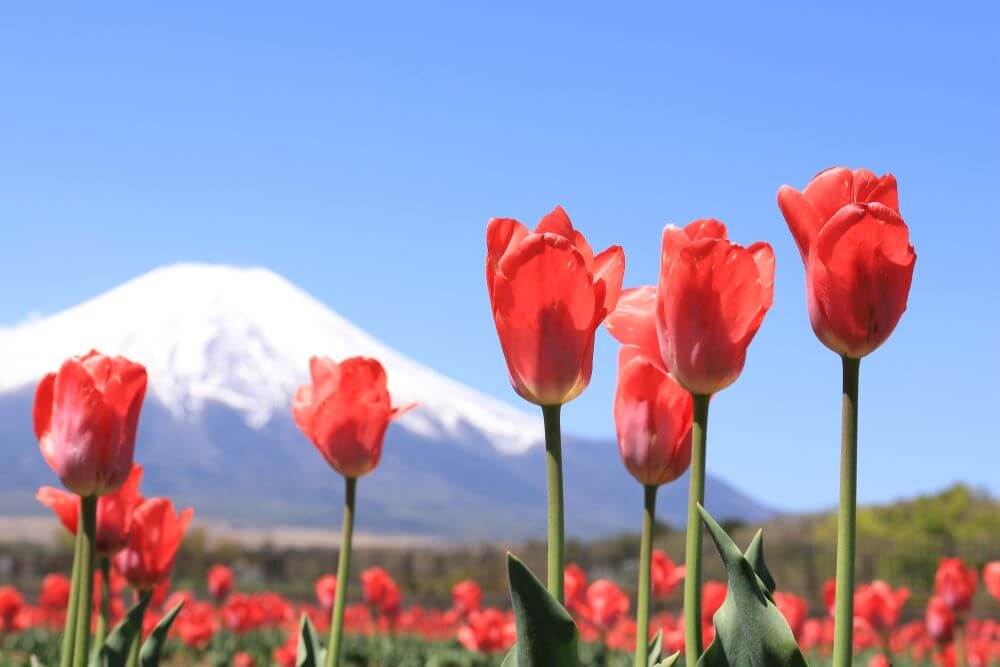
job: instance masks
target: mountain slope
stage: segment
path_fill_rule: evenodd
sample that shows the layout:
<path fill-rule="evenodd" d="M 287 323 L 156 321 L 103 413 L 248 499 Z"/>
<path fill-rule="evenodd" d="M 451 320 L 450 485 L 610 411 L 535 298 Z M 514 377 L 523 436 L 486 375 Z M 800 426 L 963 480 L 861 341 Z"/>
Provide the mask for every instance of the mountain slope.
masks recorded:
<path fill-rule="evenodd" d="M 0 495 L 0 505 L 15 512 L 35 509 L 31 494 L 38 485 L 54 482 L 39 454 L 30 427 L 32 393 L 35 382 L 65 358 L 93 347 L 107 353 L 123 354 L 148 366 L 151 387 L 141 419 L 137 458 L 147 466 L 144 488 L 151 494 L 168 494 L 196 507 L 202 515 L 253 521 L 331 525 L 342 494 L 339 481 L 296 429 L 288 412 L 293 389 L 306 379 L 308 358 L 317 353 L 337 358 L 360 354 L 377 357 L 386 367 L 395 403 L 417 400 L 422 406 L 390 426 L 381 468 L 360 482 L 362 525 L 369 531 L 484 537 L 521 537 L 540 534 L 544 526 L 544 469 L 540 420 L 462 385 L 391 350 L 279 276 L 265 270 L 185 264 L 158 269 L 60 314 L 0 331 Z M 568 532 L 581 536 L 608 533 L 632 525 L 641 492 L 617 461 L 615 444 L 566 437 Z M 772 512 L 720 482 L 709 480 L 709 507 L 719 515 L 760 521 Z M 663 496 L 664 518 L 682 523 L 687 485 L 674 483 Z"/>

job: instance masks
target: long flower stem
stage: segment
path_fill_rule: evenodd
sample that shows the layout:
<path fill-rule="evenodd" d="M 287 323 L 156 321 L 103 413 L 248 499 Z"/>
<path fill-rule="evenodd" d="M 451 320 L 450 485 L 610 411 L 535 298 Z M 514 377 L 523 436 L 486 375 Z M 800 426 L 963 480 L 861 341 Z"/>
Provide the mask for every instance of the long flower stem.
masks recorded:
<path fill-rule="evenodd" d="M 73 667 L 85 667 L 89 659 L 89 652 L 93 590 L 93 576 L 96 535 L 97 496 L 82 497 L 80 509 L 84 539 L 80 554 L 80 583 L 73 655 Z"/>
<path fill-rule="evenodd" d="M 99 566 L 101 574 L 101 600 L 100 615 L 98 619 L 97 628 L 95 635 L 93 652 L 96 656 L 100 651 L 105 639 L 110 615 L 110 599 L 111 595 L 110 582 L 110 560 L 108 556 L 99 556 Z"/>
<path fill-rule="evenodd" d="M 840 489 L 836 570 L 836 589 L 833 667 L 850 667 L 853 655 L 853 619 L 856 525 L 857 438 L 859 374 L 860 360 L 843 357 L 843 386 L 842 407 Z"/>
<path fill-rule="evenodd" d="M 77 531 L 74 540 L 74 554 L 71 578 L 70 594 L 66 611 L 60 661 L 60 667 L 71 667 L 73 663 L 73 652 L 75 640 L 75 630 L 78 613 L 79 589 L 81 578 L 79 573 L 81 562 L 81 553 L 84 541 L 83 519 L 82 512 L 78 517 Z"/>
<path fill-rule="evenodd" d="M 340 548 L 338 561 L 337 580 L 335 599 L 330 630 L 330 638 L 325 660 L 325 667 L 337 667 L 340 663 L 340 658 L 344 611 L 350 574 L 350 563 L 356 495 L 356 478 L 345 477 L 345 500 Z"/>
<path fill-rule="evenodd" d="M 705 486 L 705 472 L 708 414 L 710 396 L 694 394 L 693 398 L 694 402 L 694 417 L 692 431 L 692 456 L 690 468 L 690 483 L 686 537 L 685 562 L 684 607 L 685 641 L 685 664 L 691 667 L 695 666 L 702 651 L 701 606 L 701 587 L 702 523 L 696 504 L 704 504 Z"/>
<path fill-rule="evenodd" d="M 645 485 L 644 490 L 644 508 L 642 524 L 637 602 L 635 667 L 647 667 L 649 643 L 649 616 L 651 585 L 651 567 L 653 535 L 655 523 L 655 509 L 657 489 L 657 485 Z"/>
<path fill-rule="evenodd" d="M 964 618 L 956 618 L 955 627 L 953 639 L 955 660 L 955 667 L 966 667 L 965 645 L 964 636 Z"/>
<path fill-rule="evenodd" d="M 564 600 L 564 566 L 565 556 L 563 478 L 561 448 L 560 405 L 542 406 L 547 456 L 548 540 L 547 574 L 549 592 L 562 604 Z"/>

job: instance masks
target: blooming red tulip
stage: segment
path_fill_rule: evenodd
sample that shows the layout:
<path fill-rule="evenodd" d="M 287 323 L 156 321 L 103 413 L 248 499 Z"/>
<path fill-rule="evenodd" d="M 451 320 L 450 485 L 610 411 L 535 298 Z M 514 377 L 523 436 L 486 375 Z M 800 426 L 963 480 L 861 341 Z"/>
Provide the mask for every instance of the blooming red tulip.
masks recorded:
<path fill-rule="evenodd" d="M 361 574 L 364 602 L 385 616 L 392 616 L 399 612 L 401 601 L 401 595 L 399 587 L 389 574 L 383 569 L 379 567 L 374 567 L 364 570 Z"/>
<path fill-rule="evenodd" d="M 480 586 L 475 581 L 469 580 L 464 580 L 457 583 L 452 587 L 451 591 L 454 608 L 461 614 L 467 614 L 480 608 L 482 595 Z"/>
<path fill-rule="evenodd" d="M 935 577 L 935 596 L 941 599 L 954 613 L 962 613 L 970 609 L 975 592 L 978 574 L 974 568 L 966 567 L 962 560 L 958 558 L 941 558 Z"/>
<path fill-rule="evenodd" d="M 207 577 L 207 587 L 210 594 L 215 600 L 223 600 L 232 591 L 233 585 L 233 574 L 231 569 L 223 565 L 218 564 L 213 566 L 208 570 Z"/>
<path fill-rule="evenodd" d="M 64 611 L 67 607 L 70 594 L 70 580 L 64 575 L 57 573 L 53 573 L 45 576 L 42 581 L 39 597 L 39 605 L 49 611 Z"/>
<path fill-rule="evenodd" d="M 835 616 L 836 600 L 836 579 L 830 579 L 825 581 L 822 588 L 822 594 L 824 605 L 831 617 Z"/>
<path fill-rule="evenodd" d="M 136 432 L 147 381 L 145 367 L 121 357 L 108 357 L 92 350 L 86 355 L 65 360 L 57 373 L 46 374 L 37 387 L 33 411 L 34 429 L 44 458 L 67 489 L 81 496 L 103 495 L 117 489 L 126 479 L 132 467 Z"/>
<path fill-rule="evenodd" d="M 500 610 L 492 609 L 473 610 L 469 613 L 467 623 L 459 628 L 456 635 L 459 642 L 468 650 L 486 653 L 495 653 L 507 650 L 516 641 L 516 633 L 513 618 Z"/>
<path fill-rule="evenodd" d="M 331 574 L 327 574 L 318 578 L 314 585 L 315 594 L 318 602 L 321 607 L 327 610 L 332 609 L 335 600 L 337 584 L 337 577 Z"/>
<path fill-rule="evenodd" d="M 131 585 L 138 590 L 147 591 L 169 578 L 177 551 L 193 515 L 193 510 L 189 508 L 176 515 L 172 501 L 165 498 L 152 498 L 143 502 L 134 512 L 134 526 L 126 546 L 115 556 L 115 564 Z"/>
<path fill-rule="evenodd" d="M 0 586 L 0 633 L 5 632 L 11 632 L 20 629 L 20 625 L 17 621 L 19 614 L 25 606 L 25 602 L 23 597 L 17 589 L 11 586 Z"/>
<path fill-rule="evenodd" d="M 794 636 L 798 639 L 802 634 L 808 611 L 808 603 L 802 598 L 794 594 L 777 591 L 773 595 L 774 601 L 779 610 L 785 618 Z"/>
<path fill-rule="evenodd" d="M 676 565 L 664 551 L 653 549 L 651 559 L 651 590 L 654 598 L 662 598 L 668 596 L 684 578 L 685 570 L 684 565 Z"/>
<path fill-rule="evenodd" d="M 854 611 L 855 615 L 862 618 L 877 632 L 884 632 L 892 629 L 897 625 L 903 605 L 909 598 L 910 592 L 905 586 L 894 590 L 885 582 L 876 580 L 869 584 L 860 586 L 855 594 Z"/>
<path fill-rule="evenodd" d="M 705 583 L 702 588 L 702 624 L 706 626 L 711 626 L 715 614 L 725 601 L 728 589 L 727 584 L 723 582 L 710 580 Z"/>
<path fill-rule="evenodd" d="M 313 357 L 310 361 L 311 384 L 300 386 L 294 395 L 292 411 L 295 422 L 333 468 L 346 477 L 356 478 L 370 473 L 378 464 L 381 456 L 384 434 L 389 422 L 413 408 L 415 404 L 393 408 L 387 388 L 387 378 L 382 365 L 375 359 L 356 357 L 349 358 L 339 363 L 325 357 Z"/>
<path fill-rule="evenodd" d="M 204 649 L 210 642 L 216 630 L 216 622 L 215 611 L 211 604 L 190 600 L 185 603 L 176 621 L 176 631 L 178 636 L 185 645 L 197 649 Z M 172 599 L 167 606 L 171 609 L 175 606 Z"/>
<path fill-rule="evenodd" d="M 523 399 L 539 405 L 560 405 L 571 401 L 588 386 L 591 375 L 595 331 L 618 301 L 624 269 L 624 255 L 621 247 L 613 246 L 596 255 L 582 234 L 574 229 L 568 216 L 560 206 L 541 219 L 533 233 L 515 219 L 493 218 L 487 226 L 486 280 L 494 319 L 513 387 Z"/>
<path fill-rule="evenodd" d="M 565 566 L 564 571 L 564 594 L 566 607 L 570 609 L 578 609 L 586 605 L 586 591 L 588 583 L 588 578 L 586 572 L 577 565 L 570 563 Z"/>
<path fill-rule="evenodd" d="M 713 219 L 693 221 L 683 229 L 668 225 L 663 232 L 659 282 L 656 288 L 646 287 L 626 291 L 608 324 L 609 330 L 620 342 L 671 374 L 682 385 L 694 394 L 710 395 L 726 387 L 738 377 L 744 365 L 747 347 L 756 333 L 773 301 L 774 255 L 770 245 L 760 242 L 745 248 L 728 240 L 725 224 Z"/>
<path fill-rule="evenodd" d="M 132 529 L 134 509 L 144 500 L 139 490 L 143 470 L 141 465 L 135 463 L 124 483 L 116 490 L 100 497 L 97 504 L 96 550 L 103 555 L 113 555 L 125 546 Z M 80 496 L 51 487 L 46 486 L 40 488 L 36 494 L 38 501 L 53 510 L 63 524 L 74 536 L 77 532 L 79 516 Z"/>
<path fill-rule="evenodd" d="M 925 615 L 925 623 L 928 634 L 939 644 L 950 642 L 954 634 L 955 616 L 951 605 L 939 596 L 934 596 L 929 600 Z"/>
<path fill-rule="evenodd" d="M 994 561 L 986 564 L 983 571 L 983 576 L 984 584 L 988 592 L 1000 602 L 1000 561 Z"/>
<path fill-rule="evenodd" d="M 600 629 L 605 631 L 610 630 L 629 610 L 629 598 L 617 585 L 607 579 L 600 579 L 593 582 L 588 588 L 586 594 L 587 607 L 589 612 L 588 617 L 591 622 Z"/>
<path fill-rule="evenodd" d="M 636 480 L 647 486 L 665 484 L 678 478 L 690 466 L 693 401 L 690 393 L 679 385 L 668 375 L 642 357 L 623 346 L 620 354 L 617 385 L 614 403 L 614 414 L 619 451 L 625 467 Z"/>
<path fill-rule="evenodd" d="M 870 170 L 838 167 L 820 172 L 801 193 L 786 185 L 778 190 L 778 204 L 795 239 L 805 265 L 808 309 L 812 327 L 821 342 L 835 352 L 853 358 L 861 358 L 878 348 L 891 334 L 906 308 L 916 257 L 907 226 L 900 216 L 896 180 L 890 173 L 879 178 Z"/>

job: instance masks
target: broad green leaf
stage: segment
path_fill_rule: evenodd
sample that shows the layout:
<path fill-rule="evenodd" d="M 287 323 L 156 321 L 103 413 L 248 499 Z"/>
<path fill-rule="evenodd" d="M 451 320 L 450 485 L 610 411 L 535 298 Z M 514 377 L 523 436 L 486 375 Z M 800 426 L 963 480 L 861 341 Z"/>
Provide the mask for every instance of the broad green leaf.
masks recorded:
<path fill-rule="evenodd" d="M 661 628 L 651 641 L 649 645 L 647 663 L 648 667 L 657 667 L 657 663 L 660 659 L 660 656 L 662 652 L 662 647 L 663 633 Z"/>
<path fill-rule="evenodd" d="M 308 615 L 303 614 L 300 624 L 299 636 L 296 660 L 296 667 L 318 667 L 323 664 L 324 653 L 322 649 L 314 626 Z"/>
<path fill-rule="evenodd" d="M 517 667 L 518 663 L 517 645 L 515 644 L 509 651 L 505 657 L 501 667 Z"/>
<path fill-rule="evenodd" d="M 662 661 L 655 665 L 655 667 L 674 667 L 678 663 L 680 656 L 680 652 L 676 652 L 670 656 L 669 656 Z"/>
<path fill-rule="evenodd" d="M 143 644 L 139 657 L 140 667 L 155 667 L 159 665 L 161 653 L 171 626 L 184 604 L 183 599 L 159 621 Z"/>
<path fill-rule="evenodd" d="M 118 623 L 108 636 L 99 651 L 95 653 L 90 662 L 91 667 L 125 667 L 133 640 L 141 633 L 142 620 L 151 598 L 153 592 L 145 592 L 140 599 L 127 613 L 124 619 Z"/>
<path fill-rule="evenodd" d="M 541 583 L 519 559 L 508 552 L 508 574 L 517 632 L 516 664 L 520 667 L 579 667 L 578 648 L 578 629 L 566 609 L 549 593 Z"/>
<path fill-rule="evenodd" d="M 806 662 L 787 623 L 771 597 L 771 588 L 774 582 L 764 563 L 762 538 L 760 532 L 754 539 L 744 556 L 732 540 L 702 506 L 698 505 L 699 512 L 714 541 L 726 568 L 728 580 L 728 591 L 724 602 L 713 618 L 716 637 L 697 663 L 698 667 L 738 667 L 751 666 L 772 667 L 806 667 Z"/>

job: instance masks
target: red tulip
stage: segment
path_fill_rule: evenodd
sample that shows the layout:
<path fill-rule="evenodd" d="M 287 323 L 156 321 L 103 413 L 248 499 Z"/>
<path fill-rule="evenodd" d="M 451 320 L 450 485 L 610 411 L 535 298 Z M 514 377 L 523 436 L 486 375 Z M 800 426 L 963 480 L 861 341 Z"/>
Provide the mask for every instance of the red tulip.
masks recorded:
<path fill-rule="evenodd" d="M 318 602 L 321 607 L 326 610 L 332 609 L 335 600 L 337 585 L 337 577 L 331 574 L 327 574 L 318 578 L 314 585 L 315 594 Z"/>
<path fill-rule="evenodd" d="M 802 598 L 794 594 L 777 591 L 773 595 L 774 601 L 779 610 L 785 618 L 794 636 L 798 639 L 802 634 L 808 611 L 808 603 Z"/>
<path fill-rule="evenodd" d="M 461 614 L 465 615 L 480 608 L 482 595 L 480 586 L 475 581 L 469 580 L 464 580 L 455 584 L 451 590 L 454 608 Z"/>
<path fill-rule="evenodd" d="M 876 654 L 871 657 L 868 664 L 868 667 L 892 667 L 890 661 L 885 655 L 881 654 Z"/>
<path fill-rule="evenodd" d="M 977 580 L 977 571 L 972 567 L 967 568 L 960 558 L 941 558 L 935 577 L 935 596 L 941 599 L 955 614 L 968 611 L 971 606 L 975 592 Z"/>
<path fill-rule="evenodd" d="M 133 464 L 131 471 L 123 484 L 116 490 L 100 497 L 97 504 L 96 550 L 103 555 L 113 555 L 124 547 L 132 530 L 134 509 L 144 500 L 139 490 L 143 470 L 141 465 Z M 74 536 L 77 532 L 80 503 L 80 496 L 51 487 L 46 486 L 40 488 L 36 494 L 38 501 L 53 510 L 63 524 Z"/>
<path fill-rule="evenodd" d="M 891 334 L 906 308 L 916 257 L 907 226 L 900 216 L 896 180 L 889 174 L 879 177 L 867 169 L 852 170 L 840 167 L 821 171 L 801 193 L 786 185 L 778 190 L 778 203 L 799 248 L 806 270 L 808 312 L 814 332 L 823 344 L 843 356 L 861 358 L 878 348 Z"/>
<path fill-rule="evenodd" d="M 607 579 L 598 579 L 587 588 L 586 597 L 589 621 L 600 629 L 606 631 L 611 629 L 629 610 L 629 598 L 617 585 Z"/>
<path fill-rule="evenodd" d="M 65 360 L 57 373 L 46 374 L 37 387 L 33 411 L 34 428 L 44 458 L 67 489 L 81 496 L 102 495 L 113 491 L 124 483 L 132 467 L 136 432 L 147 381 L 145 367 L 121 357 L 108 357 L 92 350 L 86 355 Z"/>
<path fill-rule="evenodd" d="M 233 573 L 231 569 L 223 565 L 218 564 L 213 566 L 208 570 L 207 577 L 207 587 L 210 594 L 215 600 L 223 600 L 232 591 L 233 585 Z"/>
<path fill-rule="evenodd" d="M 216 628 L 215 610 L 210 604 L 192 600 L 186 602 L 176 621 L 177 635 L 185 645 L 200 650 L 205 648 L 209 643 L 214 635 Z M 175 606 L 172 599 L 168 604 L 168 608 Z"/>
<path fill-rule="evenodd" d="M 20 625 L 17 621 L 19 614 L 25 606 L 25 602 L 23 597 L 17 589 L 11 586 L 0 586 L 0 633 L 7 632 L 11 632 L 20 629 Z"/>
<path fill-rule="evenodd" d="M 877 632 L 884 632 L 890 630 L 896 626 L 903 606 L 910 596 L 910 591 L 904 587 L 893 590 L 886 582 L 876 580 L 869 584 L 860 586 L 855 594 L 854 609 L 855 616 L 861 617 Z"/>
<path fill-rule="evenodd" d="M 830 579 L 823 583 L 822 594 L 824 605 L 831 617 L 835 617 L 836 599 L 836 579 Z"/>
<path fill-rule="evenodd" d="M 401 605 L 401 595 L 398 585 L 386 571 L 379 567 L 373 567 L 361 572 L 364 601 L 370 606 L 377 610 L 382 616 L 392 616 L 398 613 Z"/>
<path fill-rule="evenodd" d="M 67 607 L 70 594 L 70 589 L 71 581 L 65 576 L 58 573 L 53 573 L 45 576 L 42 581 L 39 597 L 39 606 L 51 611 L 64 611 Z"/>
<path fill-rule="evenodd" d="M 233 657 L 233 667 L 254 667 L 255 663 L 254 658 L 248 653 L 244 651 L 238 651 Z"/>
<path fill-rule="evenodd" d="M 385 371 L 378 360 L 354 356 L 339 363 L 325 357 L 313 357 L 310 361 L 311 384 L 300 386 L 294 395 L 292 411 L 295 422 L 333 468 L 346 477 L 356 478 L 370 473 L 378 464 L 381 456 L 384 434 L 389 422 L 413 408 L 416 404 L 392 408 Z"/>
<path fill-rule="evenodd" d="M 532 233 L 516 219 L 494 218 L 487 225 L 486 280 L 494 319 L 513 387 L 524 400 L 540 405 L 560 405 L 571 401 L 588 386 L 591 375 L 595 331 L 616 304 L 620 293 L 624 267 L 624 255 L 621 247 L 613 246 L 596 255 L 582 234 L 573 228 L 569 217 L 560 206 L 544 217 Z"/>
<path fill-rule="evenodd" d="M 939 596 L 934 596 L 929 600 L 925 615 L 926 628 L 929 635 L 940 644 L 950 642 L 954 634 L 955 618 L 951 605 Z"/>
<path fill-rule="evenodd" d="M 654 598 L 662 598 L 668 596 L 684 578 L 685 570 L 684 565 L 676 565 L 664 551 L 653 549 L 651 559 L 651 590 Z"/>
<path fill-rule="evenodd" d="M 578 609 L 586 605 L 586 591 L 588 583 L 588 578 L 586 572 L 577 565 L 570 563 L 565 566 L 564 571 L 564 590 L 565 604 L 568 609 Z"/>
<path fill-rule="evenodd" d="M 1000 602 L 1000 561 L 994 561 L 986 564 L 983 571 L 983 576 L 984 584 L 988 592 Z"/>
<path fill-rule="evenodd" d="M 728 588 L 726 583 L 717 581 L 706 581 L 702 588 L 702 624 L 706 626 L 711 626 L 713 622 L 713 618 L 715 614 L 724 602 L 727 595 Z"/>
<path fill-rule="evenodd" d="M 774 255 L 770 245 L 760 242 L 745 248 L 728 240 L 725 226 L 716 219 L 695 220 L 682 230 L 669 224 L 664 230 L 658 286 L 626 290 L 608 323 L 609 331 L 623 344 L 672 375 L 674 379 L 694 394 L 710 395 L 728 386 L 738 377 L 743 367 L 747 348 L 773 301 Z"/>
<path fill-rule="evenodd" d="M 457 630 L 456 638 L 467 650 L 485 653 L 496 653 L 507 650 L 514 642 L 516 638 L 516 633 L 513 619 L 507 614 L 497 609 L 472 610 L 468 617 L 468 622 Z"/>
<path fill-rule="evenodd" d="M 148 591 L 169 578 L 177 551 L 193 515 L 193 510 L 189 508 L 177 515 L 171 501 L 165 498 L 152 498 L 143 502 L 134 512 L 134 525 L 126 547 L 115 556 L 115 565 L 134 588 L 141 591 Z"/>
<path fill-rule="evenodd" d="M 660 485 L 675 480 L 689 467 L 691 458 L 691 435 L 693 412 L 693 401 L 691 394 L 653 364 L 624 346 L 620 353 L 617 385 L 614 403 L 614 414 L 619 451 L 623 462 L 630 474 L 643 485 Z"/>

